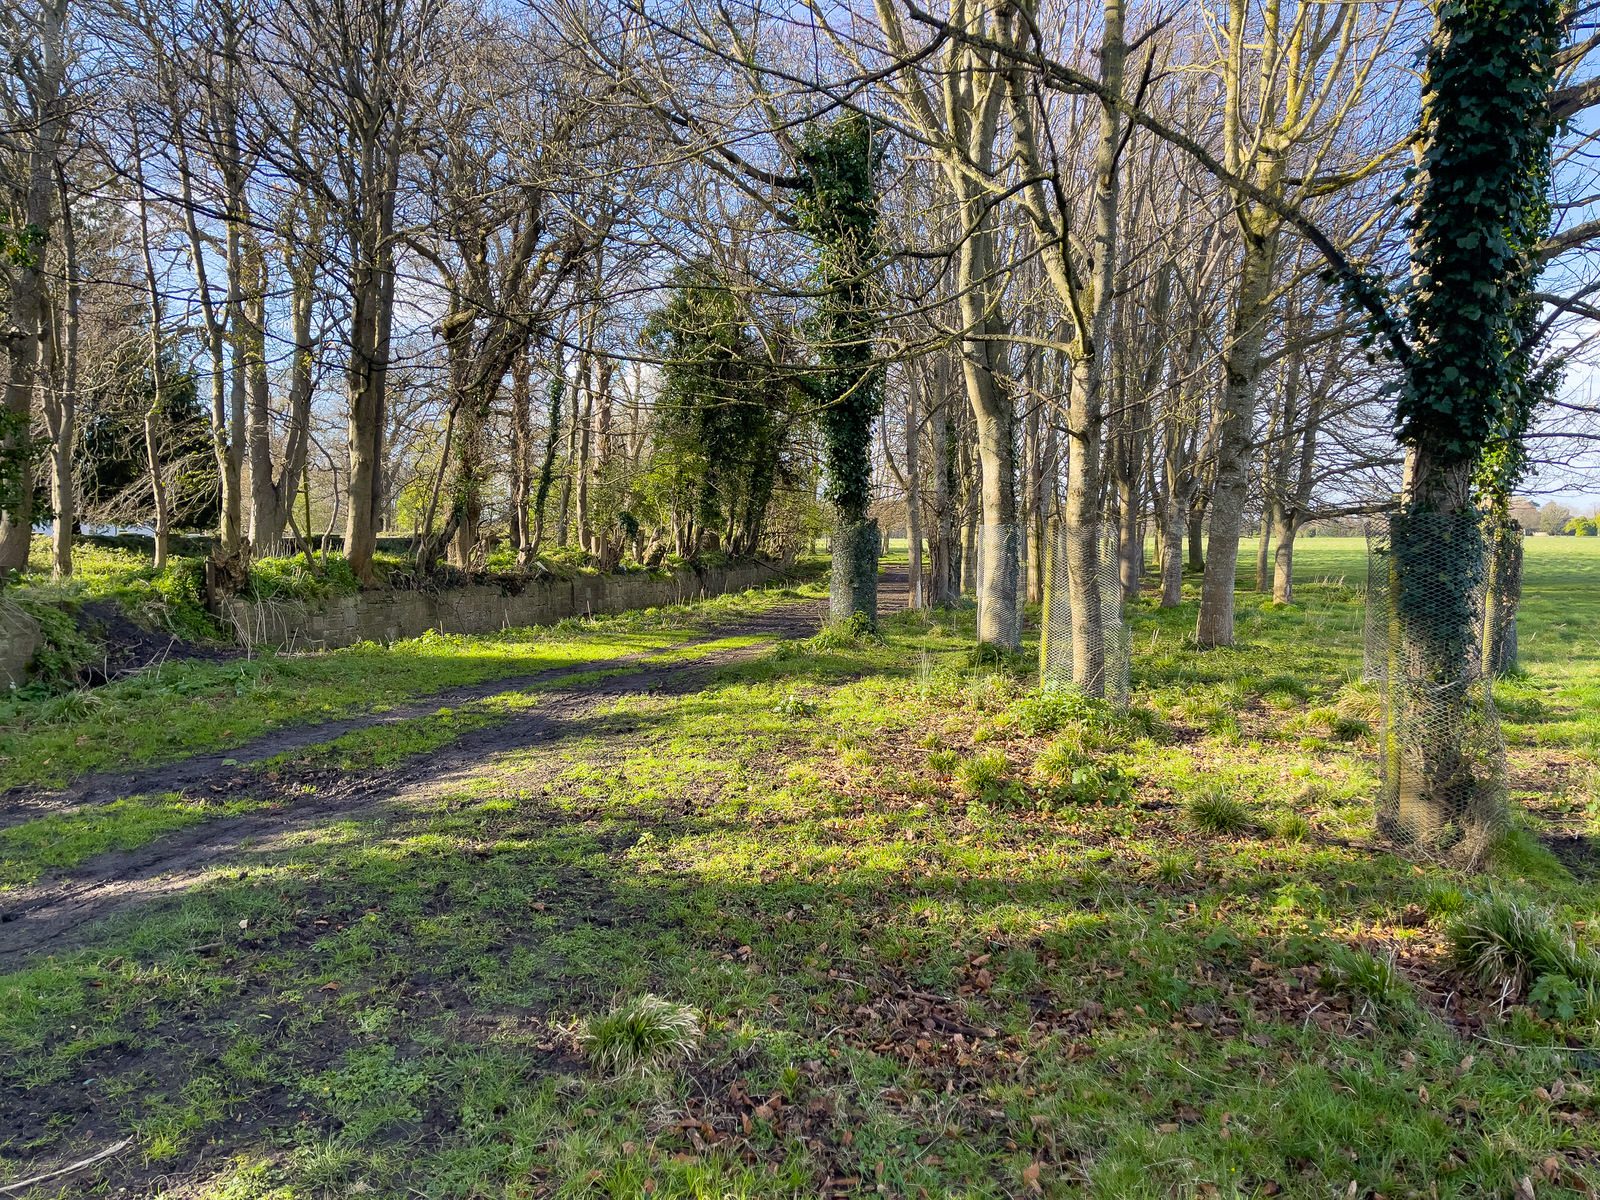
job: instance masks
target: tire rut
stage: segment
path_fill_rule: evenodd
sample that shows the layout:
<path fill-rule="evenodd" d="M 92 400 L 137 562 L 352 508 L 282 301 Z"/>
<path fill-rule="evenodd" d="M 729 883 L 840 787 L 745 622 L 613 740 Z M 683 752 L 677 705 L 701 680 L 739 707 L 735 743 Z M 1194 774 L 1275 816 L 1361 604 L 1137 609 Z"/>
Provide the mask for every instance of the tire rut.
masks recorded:
<path fill-rule="evenodd" d="M 110 803 L 127 796 L 189 791 L 212 783 L 239 765 L 253 765 L 285 753 L 308 749 L 349 733 L 427 716 L 442 706 L 454 707 L 505 693 L 539 686 L 564 677 L 643 664 L 659 655 L 693 648 L 728 637 L 749 636 L 794 637 L 816 620 L 816 605 L 785 605 L 740 622 L 707 628 L 698 636 L 665 651 L 648 650 L 577 665 L 566 665 L 523 674 L 504 676 L 432 692 L 395 705 L 382 712 L 366 712 L 309 724 L 280 727 L 233 747 L 208 751 L 169 763 L 123 772 L 94 773 L 59 789 L 16 789 L 0 794 L 0 829 L 42 817 Z"/>
<path fill-rule="evenodd" d="M 133 850 L 108 853 L 5 896 L 0 914 L 0 971 L 16 970 L 31 956 L 68 951 L 85 943 L 85 929 L 134 906 L 184 893 L 221 868 L 241 869 L 275 859 L 294 835 L 332 821 L 380 817 L 449 792 L 452 787 L 483 773 L 486 758 L 551 745 L 589 731 L 583 719 L 604 703 L 630 694 L 680 695 L 700 690 L 716 670 L 755 656 L 771 643 L 711 653 L 687 663 L 660 664 L 543 694 L 537 707 L 488 726 L 469 730 L 446 746 L 393 768 L 357 773 L 328 768 L 308 773 L 319 780 L 316 792 L 265 810 L 201 821 Z M 247 767 L 223 768 L 224 779 L 206 791 L 236 798 L 258 790 L 263 776 Z M 290 773 L 290 786 L 304 782 L 308 775 Z"/>
<path fill-rule="evenodd" d="M 133 850 L 107 853 L 0 897 L 0 971 L 13 971 L 35 956 L 75 950 L 91 941 L 90 927 L 139 905 L 175 898 L 222 868 L 240 869 L 279 858 L 290 838 L 335 820 L 382 818 L 440 795 L 483 772 L 485 759 L 555 743 L 590 731 L 584 719 L 605 702 L 630 694 L 685 695 L 702 689 L 716 670 L 753 657 L 776 641 L 812 633 L 826 606 L 812 602 L 780 606 L 753 618 L 705 628 L 702 636 L 665 651 L 650 651 L 442 690 L 385 711 L 276 730 L 240 746 L 145 770 L 87 778 L 62 791 L 0 802 L 0 828 L 19 804 L 33 808 L 30 815 L 85 808 L 127 796 L 155 792 L 198 792 L 208 797 L 281 799 L 267 809 L 200 821 Z M 630 667 L 638 668 L 543 692 L 534 708 L 464 732 L 445 746 L 394 766 L 361 771 L 292 764 L 279 782 L 258 769 L 263 760 L 324 743 L 350 732 L 431 714 L 442 705 L 454 706 L 570 676 Z M 760 643 L 683 660 L 651 663 L 650 658 L 740 635 L 763 637 Z M 892 613 L 906 606 L 908 590 L 904 571 L 880 578 L 880 613 Z M 309 796 L 299 789 L 308 782 L 315 785 Z"/>

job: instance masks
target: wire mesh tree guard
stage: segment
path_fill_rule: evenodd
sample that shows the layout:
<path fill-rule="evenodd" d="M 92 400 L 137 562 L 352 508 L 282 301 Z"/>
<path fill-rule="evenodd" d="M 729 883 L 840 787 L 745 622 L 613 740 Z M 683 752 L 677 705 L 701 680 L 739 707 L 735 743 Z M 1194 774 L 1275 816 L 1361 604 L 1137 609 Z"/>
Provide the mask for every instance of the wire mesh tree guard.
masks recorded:
<path fill-rule="evenodd" d="M 1040 632 L 1040 683 L 1043 688 L 1065 687 L 1074 684 L 1075 651 L 1068 556 L 1069 532 L 1063 522 L 1055 519 L 1047 528 L 1042 577 L 1043 581 Z M 1099 602 L 1098 630 L 1090 630 L 1091 648 L 1099 648 L 1101 662 L 1104 699 L 1119 709 L 1127 707 L 1129 700 L 1131 657 L 1130 633 L 1124 610 L 1124 595 L 1119 562 L 1113 543 L 1102 546 L 1093 583 Z"/>
<path fill-rule="evenodd" d="M 1505 639 L 1504 595 L 1494 592 L 1492 562 L 1499 535 L 1486 532 L 1480 514 L 1398 513 L 1368 526 L 1368 572 L 1364 675 L 1381 693 L 1380 786 L 1376 815 L 1380 834 L 1405 847 L 1476 859 L 1506 825 L 1505 751 L 1491 694 L 1492 674 L 1485 669 L 1486 652 Z"/>

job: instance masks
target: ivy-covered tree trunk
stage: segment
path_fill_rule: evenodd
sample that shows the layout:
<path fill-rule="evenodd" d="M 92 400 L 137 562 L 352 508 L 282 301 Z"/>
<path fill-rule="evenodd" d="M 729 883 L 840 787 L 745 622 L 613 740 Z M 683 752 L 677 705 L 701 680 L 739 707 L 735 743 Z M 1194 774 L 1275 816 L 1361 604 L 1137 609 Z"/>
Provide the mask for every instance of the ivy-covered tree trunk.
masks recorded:
<path fill-rule="evenodd" d="M 14 132 L 20 144 L 18 185 L 9 198 L 11 223 L 0 227 L 0 252 L 9 253 L 16 265 L 8 279 L 9 319 L 0 336 L 7 360 L 0 417 L 0 573 L 27 566 L 34 513 L 33 444 L 30 415 L 46 324 L 45 250 L 54 222 L 55 171 L 66 118 L 65 93 L 67 4 L 62 0 L 39 4 L 37 54 L 10 65 L 22 76 L 23 90 L 34 105 Z"/>
<path fill-rule="evenodd" d="M 547 412 L 546 439 L 532 506 L 532 532 L 527 543 L 519 555 L 519 565 L 529 566 L 536 560 L 543 539 L 548 498 L 552 484 L 563 416 L 562 400 L 565 387 L 565 364 L 559 353 L 555 358 L 548 390 L 549 404 Z"/>
<path fill-rule="evenodd" d="M 1520 443 L 1529 407 L 1528 312 L 1539 243 L 1549 222 L 1548 186 L 1553 129 L 1548 102 L 1563 18 L 1556 0 L 1467 0 L 1439 8 L 1424 75 L 1420 182 L 1411 219 L 1414 282 L 1403 390 L 1396 415 L 1409 458 L 1401 509 L 1392 522 L 1395 644 L 1389 682 L 1394 719 L 1387 739 L 1397 750 L 1413 752 L 1400 763 L 1395 835 L 1430 848 L 1461 844 L 1470 852 L 1483 846 L 1501 806 L 1485 795 L 1495 782 L 1471 753 L 1474 685 L 1480 658 L 1473 591 L 1482 579 L 1484 556 L 1473 483 L 1499 442 Z"/>
<path fill-rule="evenodd" d="M 830 591 L 829 623 L 861 622 L 876 628 L 879 539 L 876 523 L 866 519 L 871 495 L 872 425 L 881 410 L 881 367 L 874 361 L 878 321 L 870 293 L 870 271 L 878 221 L 878 202 L 872 175 L 877 155 L 869 118 L 854 112 L 810 131 L 798 150 L 803 181 L 795 206 L 799 227 L 814 238 L 820 250 L 816 273 L 825 290 L 813 320 L 815 353 L 820 367 L 814 385 L 825 443 L 826 495 L 834 510 L 833 581 Z"/>

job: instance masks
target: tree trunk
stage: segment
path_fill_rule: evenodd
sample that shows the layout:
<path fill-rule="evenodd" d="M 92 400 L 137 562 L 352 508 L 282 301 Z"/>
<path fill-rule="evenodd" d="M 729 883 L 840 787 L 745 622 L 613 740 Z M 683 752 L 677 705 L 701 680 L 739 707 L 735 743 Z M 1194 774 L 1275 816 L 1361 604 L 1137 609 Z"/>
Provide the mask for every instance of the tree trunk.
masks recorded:
<path fill-rule="evenodd" d="M 1293 604 L 1293 555 L 1296 536 L 1311 503 L 1315 480 L 1315 458 L 1324 403 L 1324 393 L 1316 392 L 1309 397 L 1306 409 L 1305 426 L 1300 438 L 1300 451 L 1292 499 L 1279 502 L 1275 511 L 1277 548 L 1274 561 L 1273 595 L 1275 603 Z M 1330 350 L 1329 372 L 1322 382 L 1325 388 L 1336 378 L 1337 350 Z"/>
<path fill-rule="evenodd" d="M 51 440 L 51 486 L 54 523 L 52 546 L 52 575 L 59 582 L 72 574 L 73 531 L 76 524 L 76 503 L 72 466 L 76 427 L 79 349 L 79 317 L 81 293 L 76 232 L 65 175 L 58 167 L 57 174 L 63 242 L 66 291 L 64 310 L 59 320 L 51 318 L 53 336 L 49 346 L 52 368 L 48 373 L 51 386 L 45 413 Z"/>
<path fill-rule="evenodd" d="M 927 606 L 924 575 L 923 533 L 924 520 L 921 484 L 921 423 L 925 406 L 921 401 L 921 386 L 924 377 L 919 373 L 915 382 L 908 387 L 907 397 L 905 453 L 906 457 L 906 487 L 909 603 L 912 608 L 921 609 Z"/>
<path fill-rule="evenodd" d="M 244 274 L 246 287 L 234 314 L 239 323 L 234 338 L 234 351 L 242 360 L 235 368 L 236 374 L 242 373 L 246 396 L 246 426 L 245 445 L 249 471 L 248 526 L 252 553 L 268 558 L 284 553 L 283 535 L 289 511 L 277 492 L 272 449 L 272 418 L 266 348 L 266 259 L 255 232 L 246 229 L 243 234 L 239 265 Z M 291 491 L 287 498 L 291 506 L 295 493 Z"/>
<path fill-rule="evenodd" d="M 1517 613 L 1521 594 L 1523 559 L 1523 538 L 1521 528 L 1512 521 L 1490 521 L 1485 529 L 1488 547 L 1487 570 L 1484 594 L 1482 661 L 1488 677 L 1493 678 L 1515 671 L 1518 665 Z"/>
<path fill-rule="evenodd" d="M 1273 603 L 1287 605 L 1293 603 L 1293 552 L 1299 524 L 1296 514 L 1283 505 L 1276 505 L 1274 509 L 1274 524 L 1273 533 L 1276 543 L 1273 561 L 1272 586 Z"/>
<path fill-rule="evenodd" d="M 1197 494 L 1190 502 L 1186 520 L 1187 552 L 1186 569 L 1195 573 L 1203 572 L 1206 564 L 1205 551 L 1205 526 L 1208 498 Z"/>
<path fill-rule="evenodd" d="M 546 442 L 533 503 L 533 531 L 527 551 L 521 558 L 521 565 L 530 566 L 536 560 L 545 530 L 545 516 L 550 488 L 553 482 L 554 470 L 562 423 L 563 395 L 566 387 L 564 362 L 558 354 L 554 362 L 549 390 L 549 406 L 547 415 Z"/>
<path fill-rule="evenodd" d="M 1137 489 L 1137 481 L 1125 479 L 1119 483 L 1120 499 L 1118 542 L 1120 559 L 1119 574 L 1124 602 L 1132 602 L 1138 599 L 1142 580 L 1144 540 L 1140 518 L 1140 499 Z"/>
<path fill-rule="evenodd" d="M 840 517 L 835 524 L 831 540 L 831 561 L 829 607 L 829 624 L 845 625 L 857 617 L 864 618 L 871 628 L 876 628 L 877 572 L 881 545 L 879 527 L 875 520 L 852 522 Z"/>
<path fill-rule="evenodd" d="M 1281 508 L 1279 504 L 1264 497 L 1255 565 L 1255 591 L 1264 593 L 1271 589 L 1270 549 Z"/>
<path fill-rule="evenodd" d="M 358 234 L 351 280 L 351 353 L 347 370 L 349 408 L 347 504 L 344 551 L 352 571 L 364 586 L 376 583 L 373 563 L 377 535 L 382 523 L 385 488 L 383 476 L 387 376 L 391 349 L 395 282 L 393 234 L 398 184 L 399 154 L 394 134 L 375 129 L 366 133 L 363 154 L 367 161 L 382 163 L 377 178 L 367 185 L 354 218 Z"/>
<path fill-rule="evenodd" d="M 592 464 L 592 426 L 594 409 L 595 389 L 589 385 L 586 378 L 583 409 L 578 428 L 578 451 L 575 472 L 576 478 L 575 517 L 579 546 L 594 555 L 595 548 L 589 501 Z"/>
<path fill-rule="evenodd" d="M 1183 556 L 1186 527 L 1186 505 L 1181 497 L 1174 496 L 1169 498 L 1160 526 L 1162 540 L 1161 561 L 1161 590 L 1159 604 L 1161 608 L 1177 607 L 1182 601 Z"/>
<path fill-rule="evenodd" d="M 27 568 L 34 512 L 32 462 L 31 412 L 45 327 L 45 261 L 47 240 L 25 248 L 9 279 L 10 321 L 4 336 L 9 361 L 4 394 L 5 421 L 0 430 L 0 572 Z M 38 6 L 40 29 L 37 57 L 29 59 L 28 91 L 35 107 L 31 115 L 37 123 L 26 143 L 26 174 L 16 226 L 44 231 L 46 239 L 53 223 L 57 163 L 64 119 L 66 0 L 48 0 Z"/>
<path fill-rule="evenodd" d="M 566 451 L 566 469 L 563 474 L 557 521 L 556 538 L 557 545 L 564 548 L 569 544 L 571 527 L 570 521 L 576 465 L 581 411 L 577 403 L 570 404 L 571 414 L 567 432 Z M 576 376 L 577 386 L 587 390 L 587 350 L 580 357 Z M 693 553 L 692 547 L 682 545 L 678 552 L 684 554 Z"/>
<path fill-rule="evenodd" d="M 1099 395 L 1098 363 L 1090 358 L 1073 362 L 1072 402 L 1069 408 L 1067 487 L 1063 512 L 1068 589 L 1072 634 L 1073 682 L 1090 696 L 1103 696 L 1105 663 L 1099 566 L 1100 424 L 1098 412 L 1090 414 L 1082 397 Z"/>
<path fill-rule="evenodd" d="M 511 500 L 511 539 L 519 564 L 524 562 L 533 542 L 532 529 L 529 508 L 532 497 L 532 447 L 533 439 L 531 405 L 530 366 L 526 350 L 517 356 L 512 369 L 511 403 L 512 409 L 512 443 L 510 480 Z"/>
<path fill-rule="evenodd" d="M 1163 473 L 1165 492 L 1163 508 L 1158 515 L 1161 572 L 1160 607 L 1171 608 L 1181 604 L 1185 541 L 1194 484 L 1183 467 L 1185 433 L 1174 423 L 1170 422 L 1164 436 Z"/>
<path fill-rule="evenodd" d="M 961 592 L 959 522 L 957 518 L 958 466 L 955 429 L 949 393 L 948 357 L 941 355 L 937 363 L 930 421 L 932 440 L 931 451 L 935 494 L 933 535 L 928 539 L 931 574 L 930 600 L 934 606 L 947 607 L 958 602 Z"/>
<path fill-rule="evenodd" d="M 1439 847 L 1458 830 L 1472 825 L 1482 783 L 1467 752 L 1474 669 L 1477 657 L 1471 593 L 1480 583 L 1483 553 L 1482 537 L 1471 501 L 1471 467 L 1467 461 L 1439 461 L 1425 446 L 1409 449 L 1401 511 L 1391 519 L 1391 603 L 1395 627 L 1387 685 L 1391 689 L 1384 752 L 1394 791 L 1393 826 L 1385 831 L 1416 847 Z"/>
<path fill-rule="evenodd" d="M 1271 278 L 1275 254 L 1275 237 L 1256 237 L 1247 232 L 1238 293 L 1225 364 L 1225 377 L 1214 481 L 1210 503 L 1210 524 L 1196 633 L 1197 643 L 1203 647 L 1232 645 L 1234 641 L 1234 606 L 1238 553 L 1248 489 L 1250 461 L 1262 347 L 1270 308 Z"/>
<path fill-rule="evenodd" d="M 382 382 L 386 364 L 379 361 L 378 310 L 381 285 L 377 272 L 363 271 L 352 288 L 354 303 L 352 315 L 352 352 L 347 374 L 347 393 L 349 398 L 347 500 L 343 549 L 356 578 L 366 585 L 375 582 L 373 564 L 379 520 L 378 505 L 380 495 L 384 424 Z"/>
<path fill-rule="evenodd" d="M 168 564 L 169 520 L 167 497 L 160 455 L 160 417 L 163 412 L 165 377 L 164 366 L 163 309 L 162 296 L 154 262 L 149 231 L 148 190 L 144 185 L 140 139 L 135 125 L 132 140 L 141 246 L 147 289 L 150 321 L 149 338 L 151 356 L 152 396 L 144 416 L 143 428 L 147 475 L 151 493 L 153 517 L 154 568 L 161 571 Z"/>
<path fill-rule="evenodd" d="M 228 320 L 237 303 L 237 222 L 228 221 L 224 258 L 228 280 L 223 303 L 220 309 L 211 294 L 208 249 L 198 225 L 198 207 L 193 194 L 193 176 L 182 115 L 174 111 L 172 131 L 176 146 L 180 200 L 188 240 L 190 263 L 198 291 L 211 369 L 210 406 L 211 442 L 220 488 L 220 513 L 214 579 L 239 578 L 244 536 L 242 521 L 241 482 L 244 397 L 242 373 L 228 371 Z"/>
<path fill-rule="evenodd" d="M 960 567 L 961 590 L 963 595 L 971 594 L 976 596 L 978 588 L 977 578 L 978 566 L 978 524 L 976 510 L 976 491 L 968 506 L 965 522 L 962 528 L 962 544 L 963 550 Z"/>
<path fill-rule="evenodd" d="M 963 373 L 976 427 L 983 533 L 979 538 L 976 580 L 978 595 L 977 642 L 1015 650 L 1020 644 L 1018 613 L 1018 566 L 1014 412 L 1011 397 L 999 383 L 992 358 L 999 343 L 978 335 L 963 341 Z M 986 331 L 995 325 L 993 314 L 985 309 L 979 288 L 990 276 L 989 238 L 969 237 L 963 243 L 960 258 L 962 319 L 967 330 Z"/>
<path fill-rule="evenodd" d="M 311 217 L 297 261 L 291 258 L 290 337 L 293 351 L 286 404 L 286 424 L 281 457 L 275 463 L 271 438 L 272 411 L 266 347 L 268 282 L 265 255 L 254 232 L 245 234 L 243 260 L 249 287 L 242 307 L 243 329 L 235 344 L 240 344 L 248 397 L 247 446 L 250 480 L 248 526 L 252 553 L 266 557 L 281 555 L 292 549 L 285 537 L 301 487 L 309 451 L 310 413 L 314 376 L 312 320 L 316 280 L 315 247 L 319 222 Z"/>

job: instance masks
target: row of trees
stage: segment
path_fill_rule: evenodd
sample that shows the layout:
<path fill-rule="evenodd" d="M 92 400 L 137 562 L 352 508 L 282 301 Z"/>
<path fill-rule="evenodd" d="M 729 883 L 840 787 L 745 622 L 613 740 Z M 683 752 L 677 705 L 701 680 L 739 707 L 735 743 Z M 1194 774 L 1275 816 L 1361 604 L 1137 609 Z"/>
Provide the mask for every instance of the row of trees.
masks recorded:
<path fill-rule="evenodd" d="M 797 497 L 782 531 L 794 537 L 815 523 L 815 471 L 801 450 L 817 418 L 795 394 L 800 316 L 737 306 L 723 335 L 743 381 L 736 397 L 695 394 L 695 364 L 667 365 L 701 334 L 670 328 L 714 292 L 731 299 L 742 267 L 680 239 L 669 251 L 658 238 L 685 173 L 662 164 L 660 139 L 636 136 L 610 82 L 586 73 L 552 30 L 532 17 L 435 3 L 65 3 L 15 6 L 3 31 L 17 71 L 8 77 L 3 131 L 8 368 L 0 570 L 22 566 L 35 522 L 55 522 L 55 572 L 71 573 L 71 533 L 82 518 L 149 524 L 162 561 L 170 531 L 195 522 L 193 441 L 183 438 L 196 385 L 207 421 L 220 577 L 238 579 L 249 554 L 280 554 L 315 525 L 341 529 L 350 564 L 369 581 L 378 531 L 407 521 L 425 568 L 443 555 L 464 566 L 484 555 L 486 511 L 500 518 L 525 562 L 554 540 L 614 561 L 624 551 L 689 553 L 712 541 L 742 552 L 778 529 L 768 519 L 773 495 Z M 139 472 L 99 472 L 89 447 L 106 427 L 125 433 L 137 412 Z M 718 467 L 687 492 L 673 480 L 697 472 L 695 456 Z M 722 461 L 733 443 L 748 472 Z"/>
<path fill-rule="evenodd" d="M 876 0 L 860 7 L 586 0 L 487 9 L 450 0 L 30 0 L 4 17 L 11 60 L 0 141 L 6 199 L 7 375 L 0 569 L 21 564 L 36 514 L 54 515 L 56 572 L 71 571 L 70 528 L 86 500 L 84 413 L 143 405 L 142 502 L 161 554 L 176 515 L 175 395 L 196 385 L 209 429 L 220 582 L 320 526 L 341 527 L 351 566 L 369 581 L 379 529 L 409 525 L 420 569 L 479 562 L 500 529 L 526 564 L 554 541 L 606 563 L 721 547 L 739 553 L 813 532 L 821 499 L 834 532 L 834 618 L 875 614 L 875 498 L 902 497 L 920 603 L 978 590 L 981 641 L 1015 647 L 1020 601 L 1041 590 L 1047 525 L 1065 528 L 1076 683 L 1102 689 L 1100 565 L 1111 555 L 1131 596 L 1152 573 L 1160 604 L 1179 604 L 1185 566 L 1201 574 L 1197 642 L 1231 644 L 1240 538 L 1259 525 L 1258 585 L 1292 601 L 1295 536 L 1310 520 L 1403 508 L 1430 514 L 1508 513 L 1513 491 L 1541 456 L 1541 404 L 1568 434 L 1590 414 L 1557 392 L 1561 366 L 1584 359 L 1591 322 L 1586 112 L 1598 90 L 1582 68 L 1593 41 L 1578 13 L 1552 0 L 1327 5 L 1313 0 L 1228 0 L 1218 9 L 1036 0 Z M 1454 627 L 1416 651 L 1445 672 L 1471 635 Z"/>

